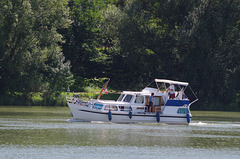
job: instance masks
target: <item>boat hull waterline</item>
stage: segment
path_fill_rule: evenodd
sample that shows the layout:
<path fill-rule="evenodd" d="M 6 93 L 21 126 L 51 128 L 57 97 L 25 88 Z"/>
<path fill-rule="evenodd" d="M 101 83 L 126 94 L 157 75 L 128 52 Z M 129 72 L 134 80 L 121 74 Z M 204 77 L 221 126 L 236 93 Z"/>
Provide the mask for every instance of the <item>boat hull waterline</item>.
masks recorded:
<path fill-rule="evenodd" d="M 160 114 L 160 120 L 158 123 L 156 114 L 149 113 L 143 114 L 132 114 L 132 115 L 131 119 L 128 112 L 118 113 L 120 112 L 111 112 L 111 116 L 112 116 L 111 120 L 109 120 L 109 111 L 105 111 L 97 110 L 94 111 L 88 108 L 88 107 L 76 105 L 74 104 L 69 104 L 70 109 L 74 118 L 74 119 L 84 121 L 100 121 L 104 122 L 123 123 L 157 123 L 176 124 L 188 124 L 186 115 L 179 116 L 169 115 L 164 115 Z"/>

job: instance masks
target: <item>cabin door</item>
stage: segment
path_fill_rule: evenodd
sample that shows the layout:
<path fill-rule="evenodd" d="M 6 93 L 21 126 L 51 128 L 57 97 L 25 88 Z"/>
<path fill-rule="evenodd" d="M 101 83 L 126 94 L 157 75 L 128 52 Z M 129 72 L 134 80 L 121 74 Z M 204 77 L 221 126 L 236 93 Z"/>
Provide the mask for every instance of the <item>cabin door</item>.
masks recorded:
<path fill-rule="evenodd" d="M 161 112 L 162 97 L 163 96 L 153 96 L 153 102 L 154 100 L 153 105 L 152 112 Z"/>

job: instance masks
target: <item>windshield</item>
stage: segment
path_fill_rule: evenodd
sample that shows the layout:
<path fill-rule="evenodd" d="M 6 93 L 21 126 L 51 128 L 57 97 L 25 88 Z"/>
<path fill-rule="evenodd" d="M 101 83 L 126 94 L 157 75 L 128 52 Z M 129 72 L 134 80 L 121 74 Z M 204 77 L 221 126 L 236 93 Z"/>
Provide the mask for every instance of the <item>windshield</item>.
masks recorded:
<path fill-rule="evenodd" d="M 118 99 L 117 101 L 122 101 L 123 98 L 125 94 L 121 94 Z"/>
<path fill-rule="evenodd" d="M 123 101 L 126 102 L 130 102 L 133 96 L 131 95 L 126 95 Z"/>

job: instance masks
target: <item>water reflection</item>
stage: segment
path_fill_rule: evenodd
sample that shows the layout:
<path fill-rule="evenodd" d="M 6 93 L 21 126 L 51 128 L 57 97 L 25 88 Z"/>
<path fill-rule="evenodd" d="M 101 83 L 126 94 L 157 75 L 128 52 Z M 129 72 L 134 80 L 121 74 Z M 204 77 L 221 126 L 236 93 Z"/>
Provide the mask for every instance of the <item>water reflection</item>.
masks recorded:
<path fill-rule="evenodd" d="M 152 147 L 146 147 L 124 146 L 104 146 L 106 147 L 88 146 L 73 147 L 65 146 L 51 146 L 35 147 L 33 146 L 29 147 L 25 147 L 12 146 L 8 147 L 2 147 L 0 156 L 6 158 L 6 159 L 11 158 L 24 159 L 29 158 L 33 158 L 38 159 L 36 158 L 46 159 L 50 158 L 65 159 L 72 159 L 76 158 L 87 159 L 107 159 L 111 158 L 118 159 L 126 158 L 131 159 L 137 159 L 135 158 L 142 159 L 151 158 L 155 159 L 160 158 L 173 158 L 184 159 L 188 158 L 195 159 L 200 159 L 204 158 L 211 159 L 224 159 L 228 158 L 235 159 L 239 159 L 239 154 L 238 149 L 234 148 L 235 149 L 207 149 L 191 148 L 159 147 L 156 146 Z"/>
<path fill-rule="evenodd" d="M 65 158 L 90 158 L 160 158 L 158 156 L 172 158 L 186 158 L 186 156 L 193 158 L 222 158 L 238 158 L 240 155 L 240 122 L 218 121 L 193 121 L 189 126 L 183 125 L 147 124 L 120 124 L 97 122 L 69 122 L 69 110 L 65 108 L 57 108 L 48 110 L 47 108 L 39 109 L 36 111 L 30 109 L 31 113 L 27 113 L 29 108 L 25 108 L 22 116 L 21 111 L 17 113 L 10 113 L 10 111 L 0 112 L 0 114 L 4 114 L 0 119 L 0 158 L 50 158 Z"/>
<path fill-rule="evenodd" d="M 153 146 L 188 147 L 209 148 L 222 147 L 220 148 L 239 147 L 240 139 L 240 124 L 236 123 L 235 124 L 229 123 L 213 123 L 209 124 L 205 123 L 193 123 L 189 126 L 149 124 L 124 124 L 102 123 L 94 123 L 82 122 L 73 123 L 58 119 L 59 120 L 45 119 L 39 120 L 35 119 L 31 120 L 23 119 L 13 120 L 2 118 L 0 130 L 1 134 L 1 144 L 26 145 L 63 145 L 65 144 L 79 146 L 121 146 L 125 145 L 132 146 Z"/>

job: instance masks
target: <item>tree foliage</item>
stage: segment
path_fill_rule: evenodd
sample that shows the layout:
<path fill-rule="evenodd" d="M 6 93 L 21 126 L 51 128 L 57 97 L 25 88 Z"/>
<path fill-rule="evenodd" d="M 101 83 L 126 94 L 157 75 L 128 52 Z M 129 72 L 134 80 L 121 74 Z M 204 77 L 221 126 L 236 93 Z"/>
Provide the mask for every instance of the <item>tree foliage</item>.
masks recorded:
<path fill-rule="evenodd" d="M 170 78 L 174 79 L 179 78 L 178 74 L 175 74 L 176 70 L 179 64 L 179 56 L 176 44 L 177 44 L 177 38 L 176 33 L 178 26 L 184 22 L 180 20 L 189 14 L 190 9 L 186 10 L 173 9 L 176 8 L 193 8 L 193 3 L 186 3 L 183 1 L 153 1 L 136 0 L 128 2 L 123 10 L 113 6 L 109 7 L 103 14 L 104 19 L 103 19 L 101 27 L 103 36 L 109 38 L 107 48 L 114 51 L 111 55 L 113 60 L 112 70 L 117 72 L 112 76 L 118 80 L 123 81 L 124 86 L 129 87 L 135 87 L 133 86 L 143 87 L 146 82 L 158 77 L 165 78 Z M 138 82 L 136 84 L 136 78 Z M 124 85 L 125 82 L 128 85 Z"/>
<path fill-rule="evenodd" d="M 67 1 L 63 0 L 58 1 L 54 0 L 18 0 L 14 1 L 0 0 L 0 74 L 1 93 L 20 92 L 24 94 L 35 91 L 43 92 L 47 99 L 51 99 L 49 94 L 58 92 L 72 84 L 71 73 L 73 74 L 75 82 L 71 89 L 75 91 L 80 91 L 82 86 L 87 86 L 92 81 L 101 81 L 107 78 L 111 78 L 110 86 L 114 89 L 120 90 L 124 89 L 139 90 L 156 78 L 164 78 L 183 81 L 188 81 L 196 92 L 200 100 L 198 109 L 239 110 L 239 102 L 236 98 L 240 91 L 240 30 L 240 0 L 194 0 L 190 1 L 182 0 L 74 0 Z"/>
<path fill-rule="evenodd" d="M 120 84 L 126 87 L 135 88 L 155 78 L 164 78 L 188 81 L 192 84 L 200 99 L 201 109 L 216 109 L 223 110 L 224 104 L 228 104 L 234 101 L 239 87 L 239 57 L 239 13 L 239 1 L 235 0 L 220 1 L 220 0 L 213 1 L 209 0 L 197 0 L 189 2 L 181 0 L 164 0 L 160 1 L 154 0 L 147 1 L 141 0 L 134 0 L 128 2 L 123 9 L 112 6 L 107 9 L 103 14 L 102 29 L 102 34 L 109 39 L 109 44 L 104 46 L 113 51 L 111 54 L 113 61 L 111 73 L 109 74 L 123 82 Z M 212 105 L 219 106 L 213 108 Z M 229 105 L 228 109 L 232 109 Z"/>
<path fill-rule="evenodd" d="M 56 31 L 59 29 L 68 27 L 70 23 L 68 16 L 67 0 L 47 0 L 15 0 L 17 1 L 0 0 L 0 12 L 1 16 L 0 23 L 0 40 L 1 60 L 0 73 L 1 71 L 0 83 L 1 93 L 22 92 L 26 96 L 31 92 L 39 91 L 49 93 L 49 92 L 62 91 L 64 87 L 67 87 L 71 74 L 69 70 L 70 66 L 70 62 L 65 62 L 59 43 L 63 42 L 62 36 Z"/>
<path fill-rule="evenodd" d="M 240 44 L 239 46 L 240 34 L 238 24 L 240 13 L 239 9 L 240 5 L 239 1 L 232 0 L 222 1 L 212 1 L 204 1 L 190 13 L 186 19 L 185 23 L 179 31 L 180 37 L 179 46 L 184 58 L 183 69 L 186 73 L 184 75 L 186 79 L 191 80 L 198 92 L 198 94 L 202 102 L 207 104 L 214 103 L 218 103 L 218 109 L 222 109 L 223 104 L 229 104 L 236 96 L 236 91 L 239 91 L 239 84 L 236 83 L 240 79 L 235 77 L 238 73 L 240 64 L 239 62 L 240 56 L 239 52 Z"/>
<path fill-rule="evenodd" d="M 71 66 L 72 66 L 71 70 L 74 75 L 76 82 L 73 88 L 80 90 L 81 85 L 85 85 L 87 80 L 92 78 L 102 76 L 104 77 L 103 72 L 104 67 L 106 60 L 108 57 L 100 51 L 99 44 L 101 41 L 99 38 L 99 33 L 100 31 L 98 26 L 102 18 L 101 14 L 101 10 L 105 8 L 106 4 L 102 1 L 77 0 L 71 0 L 68 4 L 70 11 L 70 15 L 72 23 L 70 27 L 65 29 L 60 30 L 66 40 L 66 43 L 62 45 L 64 54 L 67 60 L 71 60 Z"/>

